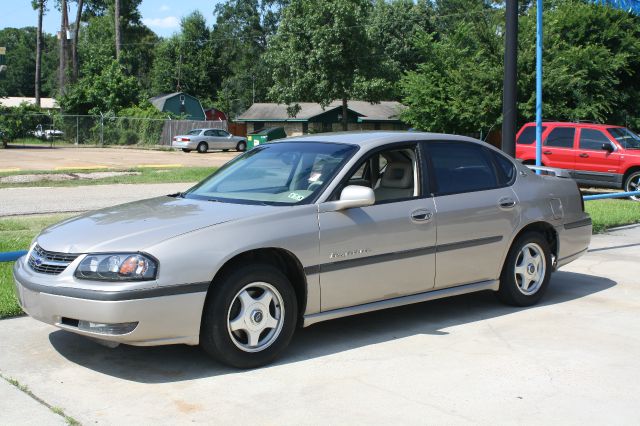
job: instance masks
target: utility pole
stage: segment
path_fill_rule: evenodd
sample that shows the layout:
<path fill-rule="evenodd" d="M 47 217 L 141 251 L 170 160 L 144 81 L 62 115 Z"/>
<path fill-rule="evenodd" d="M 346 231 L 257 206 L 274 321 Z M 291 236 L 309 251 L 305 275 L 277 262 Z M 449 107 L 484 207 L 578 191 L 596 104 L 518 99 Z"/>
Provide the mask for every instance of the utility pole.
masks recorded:
<path fill-rule="evenodd" d="M 66 75 L 67 51 L 67 35 L 68 23 L 67 0 L 60 0 L 61 12 L 61 27 L 59 36 L 60 40 L 59 74 L 59 91 L 61 95 L 65 93 Z"/>
<path fill-rule="evenodd" d="M 77 5 L 76 18 L 74 26 L 74 30 L 72 42 L 72 75 L 73 83 L 77 81 L 79 77 L 78 45 L 82 14 L 84 3 L 83 5 L 84 0 L 77 0 Z"/>
<path fill-rule="evenodd" d="M 121 36 L 120 13 L 120 0 L 115 0 L 115 9 L 114 13 L 115 17 L 115 37 L 116 59 L 118 60 L 120 59 L 121 47 Z"/>
<path fill-rule="evenodd" d="M 510 156 L 515 157 L 515 144 L 517 113 L 517 59 L 518 29 L 518 0 L 506 0 L 506 19 L 505 42 L 504 67 L 503 94 L 503 112 L 502 135 L 502 150 Z"/>
<path fill-rule="evenodd" d="M 42 52 L 42 29 L 44 10 L 44 0 L 38 0 L 38 20 L 37 29 L 36 52 L 35 77 L 35 103 L 37 107 L 41 107 L 41 74 Z"/>

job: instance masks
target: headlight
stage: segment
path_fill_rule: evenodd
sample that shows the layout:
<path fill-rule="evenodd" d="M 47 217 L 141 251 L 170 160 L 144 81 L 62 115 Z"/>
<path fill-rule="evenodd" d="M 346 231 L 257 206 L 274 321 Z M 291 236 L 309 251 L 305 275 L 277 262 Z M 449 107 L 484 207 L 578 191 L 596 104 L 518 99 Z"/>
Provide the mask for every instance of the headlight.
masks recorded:
<path fill-rule="evenodd" d="M 75 276 L 81 279 L 111 281 L 124 281 L 151 280 L 155 279 L 157 270 L 157 261 L 146 255 L 138 253 L 114 253 L 110 254 L 90 254 L 86 256 L 75 271 Z"/>

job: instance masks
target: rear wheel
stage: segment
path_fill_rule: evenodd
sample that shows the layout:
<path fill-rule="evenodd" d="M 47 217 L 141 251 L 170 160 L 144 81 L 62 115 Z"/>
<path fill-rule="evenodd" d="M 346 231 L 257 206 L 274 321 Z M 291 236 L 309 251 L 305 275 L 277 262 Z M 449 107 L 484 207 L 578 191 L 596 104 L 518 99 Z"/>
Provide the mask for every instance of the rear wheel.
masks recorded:
<path fill-rule="evenodd" d="M 191 151 L 190 149 L 182 148 L 182 151 L 186 153 L 190 153 Z"/>
<path fill-rule="evenodd" d="M 524 234 L 516 239 L 510 250 L 502 270 L 498 295 L 501 301 L 507 304 L 517 306 L 530 306 L 536 304 L 542 297 L 549 283 L 552 265 L 551 253 L 549 245 L 543 236 L 535 231 Z"/>
<path fill-rule="evenodd" d="M 199 153 L 205 153 L 207 152 L 209 148 L 207 143 L 203 142 L 201 142 L 197 147 L 198 154 Z"/>
<path fill-rule="evenodd" d="M 241 141 L 237 143 L 236 150 L 240 152 L 244 152 L 246 149 L 246 143 L 245 141 Z"/>
<path fill-rule="evenodd" d="M 636 170 L 628 175 L 626 179 L 624 184 L 624 188 L 625 192 L 631 192 L 640 191 L 640 170 Z M 640 201 L 640 196 L 630 196 L 629 199 L 636 201 Z"/>
<path fill-rule="evenodd" d="M 267 364 L 277 357 L 288 345 L 294 332 L 297 319 L 297 302 L 292 285 L 284 274 L 271 266 L 258 264 L 247 266 L 224 275 L 213 287 L 206 303 L 201 330 L 200 342 L 205 352 L 224 364 L 239 368 L 253 368 Z"/>

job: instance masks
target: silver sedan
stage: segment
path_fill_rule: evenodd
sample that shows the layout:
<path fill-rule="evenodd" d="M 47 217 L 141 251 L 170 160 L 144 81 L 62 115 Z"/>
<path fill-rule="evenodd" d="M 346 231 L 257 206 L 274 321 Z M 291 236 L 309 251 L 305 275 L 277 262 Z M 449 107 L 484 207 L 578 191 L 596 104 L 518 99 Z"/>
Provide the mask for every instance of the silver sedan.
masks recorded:
<path fill-rule="evenodd" d="M 178 135 L 172 138 L 172 147 L 181 149 L 186 153 L 196 150 L 200 153 L 205 153 L 211 150 L 220 150 L 227 151 L 231 149 L 241 152 L 245 151 L 247 147 L 247 142 L 245 137 L 235 136 L 224 130 L 220 129 L 194 129 L 184 135 Z"/>
<path fill-rule="evenodd" d="M 489 145 L 467 137 L 413 132 L 373 132 L 312 135 L 261 145 L 226 164 L 214 174 L 186 192 L 113 207 L 73 218 L 48 228 L 35 238 L 27 255 L 17 261 L 13 269 L 19 302 L 28 315 L 65 330 L 98 339 L 134 345 L 199 344 L 218 361 L 243 369 L 271 362 L 289 343 L 297 326 L 305 326 L 331 319 L 478 291 L 493 290 L 502 302 L 516 306 L 531 306 L 543 298 L 552 272 L 586 252 L 593 228 L 574 180 L 538 175 Z"/>

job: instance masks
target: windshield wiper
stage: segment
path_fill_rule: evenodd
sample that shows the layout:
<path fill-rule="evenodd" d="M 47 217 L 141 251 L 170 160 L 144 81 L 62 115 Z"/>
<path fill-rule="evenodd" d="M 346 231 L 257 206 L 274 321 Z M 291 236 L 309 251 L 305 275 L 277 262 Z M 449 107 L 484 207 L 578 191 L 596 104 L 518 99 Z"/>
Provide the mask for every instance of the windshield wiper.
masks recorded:
<path fill-rule="evenodd" d="M 183 192 L 176 192 L 178 193 L 168 194 L 167 196 L 175 198 L 185 198 L 185 193 Z"/>

